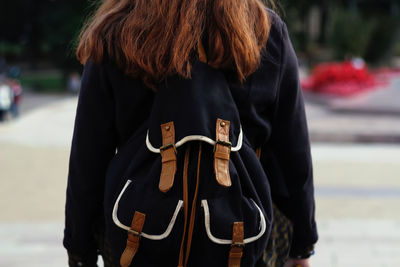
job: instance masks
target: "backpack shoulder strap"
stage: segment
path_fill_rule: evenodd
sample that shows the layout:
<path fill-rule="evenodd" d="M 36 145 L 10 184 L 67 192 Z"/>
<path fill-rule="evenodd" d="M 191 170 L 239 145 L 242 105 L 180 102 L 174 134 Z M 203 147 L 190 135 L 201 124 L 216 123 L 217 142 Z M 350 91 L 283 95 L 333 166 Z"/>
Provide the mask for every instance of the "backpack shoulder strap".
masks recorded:
<path fill-rule="evenodd" d="M 262 150 L 261 146 L 259 147 L 257 147 L 256 150 L 256 154 L 258 159 L 260 160 L 261 156 L 261 152 Z"/>
<path fill-rule="evenodd" d="M 199 60 L 203 62 L 203 63 L 207 63 L 208 59 L 207 61 L 207 55 L 206 55 L 204 47 L 201 41 L 199 41 L 198 46 L 198 50 Z"/>

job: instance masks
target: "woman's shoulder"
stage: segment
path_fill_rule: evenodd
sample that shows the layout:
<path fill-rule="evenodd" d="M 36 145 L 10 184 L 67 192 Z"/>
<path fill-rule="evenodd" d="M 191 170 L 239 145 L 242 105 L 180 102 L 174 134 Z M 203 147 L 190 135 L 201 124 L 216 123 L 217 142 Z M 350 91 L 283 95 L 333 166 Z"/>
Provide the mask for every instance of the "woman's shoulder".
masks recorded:
<path fill-rule="evenodd" d="M 284 41 L 283 35 L 283 31 L 285 24 L 281 17 L 273 10 L 269 8 L 265 7 L 270 24 L 269 36 L 263 52 L 262 65 L 268 64 L 266 65 L 272 64 L 279 67 L 281 60 L 283 43 Z"/>
<path fill-rule="evenodd" d="M 282 35 L 282 28 L 284 27 L 285 23 L 279 14 L 271 8 L 265 7 L 266 12 L 267 10 L 267 15 L 270 22 L 270 34 L 274 34 L 279 36 L 276 37 L 281 37 Z"/>
<path fill-rule="evenodd" d="M 90 77 L 96 76 L 100 77 L 101 75 L 102 80 L 107 81 L 110 85 L 121 82 L 125 80 L 137 80 L 130 76 L 125 73 L 122 68 L 118 66 L 118 64 L 108 52 L 105 47 L 102 57 L 98 59 L 88 58 L 84 65 L 83 74 L 87 73 L 87 76 L 92 76 Z"/>

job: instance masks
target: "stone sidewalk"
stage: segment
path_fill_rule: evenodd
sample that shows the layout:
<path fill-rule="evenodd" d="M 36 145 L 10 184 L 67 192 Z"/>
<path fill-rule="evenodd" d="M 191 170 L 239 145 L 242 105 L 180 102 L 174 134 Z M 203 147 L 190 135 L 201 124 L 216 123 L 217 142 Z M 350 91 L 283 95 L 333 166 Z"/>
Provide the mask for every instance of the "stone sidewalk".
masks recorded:
<path fill-rule="evenodd" d="M 69 147 L 71 140 L 76 98 L 67 97 L 61 101 L 46 103 L 24 115 L 17 121 L 0 125 L 0 167 L 2 174 L 0 181 L 0 193 L 2 197 L 0 204 L 0 267 L 51 266 L 66 266 L 66 256 L 62 244 L 63 216 Z M 388 144 L 313 143 L 312 148 L 317 204 L 317 219 L 319 227 L 320 239 L 313 261 L 313 266 L 322 267 L 370 267 L 397 266 L 400 262 L 400 145 Z M 306 106 L 311 126 L 313 117 L 310 111 L 310 105 Z"/>
<path fill-rule="evenodd" d="M 396 76 L 392 79 L 389 87 L 375 90 L 349 97 L 341 97 L 309 93 L 304 93 L 307 108 L 306 109 L 310 132 L 311 140 L 321 142 L 369 142 L 400 143 L 400 77 Z"/>
<path fill-rule="evenodd" d="M 367 266 L 382 267 L 390 267 L 400 265 L 400 214 L 399 210 L 400 202 L 400 145 L 364 144 L 318 144 L 314 143 L 312 147 L 316 193 L 317 216 L 320 238 L 315 255 L 313 259 L 314 266 L 320 267 L 363 267 Z"/>

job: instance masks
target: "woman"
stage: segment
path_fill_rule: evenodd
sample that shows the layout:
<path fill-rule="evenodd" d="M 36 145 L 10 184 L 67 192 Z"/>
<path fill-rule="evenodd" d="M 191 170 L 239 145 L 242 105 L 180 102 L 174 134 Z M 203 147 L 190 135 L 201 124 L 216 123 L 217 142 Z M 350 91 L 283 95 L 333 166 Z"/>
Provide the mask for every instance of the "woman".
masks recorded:
<path fill-rule="evenodd" d="M 85 66 L 77 111 L 70 159 L 67 194 L 64 245 L 68 251 L 70 266 L 96 266 L 97 254 L 101 254 L 107 266 L 117 266 L 118 262 L 109 256 L 113 251 L 104 237 L 104 219 L 110 214 L 104 214 L 104 197 L 108 190 L 105 179 L 108 167 L 116 152 L 122 150 L 129 138 L 141 129 L 150 115 L 153 102 L 159 88 L 171 77 L 182 77 L 187 80 L 196 79 L 197 72 L 193 71 L 198 61 L 202 61 L 215 70 L 223 71 L 239 112 L 244 134 L 252 146 L 258 149 L 261 163 L 268 178 L 274 203 L 293 225 L 289 258 L 286 262 L 285 267 L 310 266 L 309 259 L 318 238 L 314 216 L 313 175 L 307 126 L 301 90 L 298 78 L 297 60 L 284 22 L 272 11 L 264 7 L 259 0 L 177 0 L 159 1 L 137 0 L 105 0 L 83 30 L 77 51 L 77 57 Z M 259 263 L 272 262 L 266 255 Z M 282 266 L 277 260 L 268 266 Z"/>

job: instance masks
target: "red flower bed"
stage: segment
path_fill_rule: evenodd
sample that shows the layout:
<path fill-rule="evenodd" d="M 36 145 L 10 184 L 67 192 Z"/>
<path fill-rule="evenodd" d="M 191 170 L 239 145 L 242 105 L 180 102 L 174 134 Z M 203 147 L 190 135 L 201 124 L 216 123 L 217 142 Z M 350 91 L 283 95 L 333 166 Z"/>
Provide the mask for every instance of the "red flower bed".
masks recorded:
<path fill-rule="evenodd" d="M 387 82 L 377 78 L 377 76 L 369 72 L 365 64 L 361 60 L 357 61 L 346 61 L 342 63 L 326 63 L 315 66 L 311 76 L 301 82 L 302 88 L 306 91 L 320 92 L 344 96 L 351 95 L 373 89 L 380 85 Z"/>

